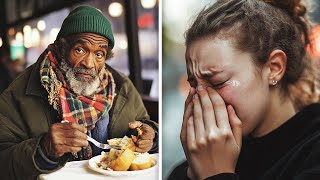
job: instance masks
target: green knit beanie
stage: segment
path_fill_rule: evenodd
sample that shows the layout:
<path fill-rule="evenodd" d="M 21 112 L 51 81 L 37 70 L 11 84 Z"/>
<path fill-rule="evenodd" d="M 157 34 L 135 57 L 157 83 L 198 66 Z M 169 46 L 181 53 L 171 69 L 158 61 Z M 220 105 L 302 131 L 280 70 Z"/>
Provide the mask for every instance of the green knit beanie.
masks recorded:
<path fill-rule="evenodd" d="M 98 34 L 105 37 L 109 40 L 109 47 L 111 50 L 114 46 L 114 39 L 112 31 L 110 22 L 107 19 L 102 13 L 101 11 L 93 7 L 87 6 L 80 6 L 71 11 L 64 21 L 58 34 L 57 39 L 60 38 L 64 38 L 70 35 L 80 33 L 93 33 Z"/>

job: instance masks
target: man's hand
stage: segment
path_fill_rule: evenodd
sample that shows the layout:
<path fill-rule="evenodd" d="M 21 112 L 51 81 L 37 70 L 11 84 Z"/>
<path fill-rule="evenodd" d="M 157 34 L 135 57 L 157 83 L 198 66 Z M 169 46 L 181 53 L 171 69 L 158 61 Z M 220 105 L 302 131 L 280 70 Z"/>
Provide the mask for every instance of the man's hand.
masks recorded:
<path fill-rule="evenodd" d="M 153 139 L 155 138 L 155 133 L 153 128 L 146 124 L 141 122 L 142 121 L 134 121 L 129 123 L 129 128 L 133 129 L 137 129 L 138 133 L 137 139 L 135 140 L 134 140 L 136 147 L 136 151 L 139 152 L 145 152 L 149 151 L 152 147 L 153 143 Z"/>
<path fill-rule="evenodd" d="M 49 131 L 42 139 L 40 143 L 41 148 L 47 157 L 55 159 L 60 157 L 69 152 L 74 153 L 76 153 L 80 151 L 82 147 L 84 147 L 88 146 L 87 136 L 86 135 L 87 129 L 84 127 L 76 123 L 55 123 L 50 127 Z"/>

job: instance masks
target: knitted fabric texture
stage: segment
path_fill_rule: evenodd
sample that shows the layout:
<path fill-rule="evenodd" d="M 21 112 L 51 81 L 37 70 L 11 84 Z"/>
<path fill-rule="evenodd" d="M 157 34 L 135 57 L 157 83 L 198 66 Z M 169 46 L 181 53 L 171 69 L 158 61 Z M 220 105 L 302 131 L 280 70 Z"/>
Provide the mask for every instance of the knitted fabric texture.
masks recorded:
<path fill-rule="evenodd" d="M 103 14 L 100 10 L 93 7 L 87 6 L 79 6 L 70 12 L 68 16 L 65 19 L 58 34 L 57 39 L 66 37 L 73 34 L 84 33 L 94 33 L 103 36 L 108 39 L 108 46 L 111 50 L 114 46 L 114 39 L 110 22 L 108 20 Z"/>

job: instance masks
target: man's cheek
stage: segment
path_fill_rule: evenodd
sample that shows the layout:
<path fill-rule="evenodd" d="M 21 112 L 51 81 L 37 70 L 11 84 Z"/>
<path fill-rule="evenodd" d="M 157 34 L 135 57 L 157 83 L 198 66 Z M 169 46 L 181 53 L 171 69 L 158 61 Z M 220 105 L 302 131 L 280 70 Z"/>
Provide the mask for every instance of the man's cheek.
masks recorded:
<path fill-rule="evenodd" d="M 99 73 L 103 67 L 104 69 L 105 63 L 105 61 L 104 61 L 100 63 L 99 62 L 96 69 L 97 69 Z"/>
<path fill-rule="evenodd" d="M 76 58 L 75 57 L 71 55 L 71 57 L 70 55 L 68 59 L 67 60 L 68 64 L 69 62 L 70 67 L 75 68 L 76 68 L 81 60 Z"/>

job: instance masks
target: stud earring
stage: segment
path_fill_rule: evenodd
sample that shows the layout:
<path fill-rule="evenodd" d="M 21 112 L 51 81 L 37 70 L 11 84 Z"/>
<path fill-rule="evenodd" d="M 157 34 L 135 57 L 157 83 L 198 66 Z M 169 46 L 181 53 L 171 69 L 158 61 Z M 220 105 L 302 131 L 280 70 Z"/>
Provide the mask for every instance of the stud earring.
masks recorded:
<path fill-rule="evenodd" d="M 277 83 L 279 82 L 276 80 L 272 80 L 272 85 L 276 87 L 278 86 Z"/>

